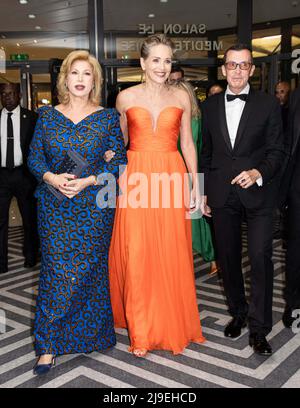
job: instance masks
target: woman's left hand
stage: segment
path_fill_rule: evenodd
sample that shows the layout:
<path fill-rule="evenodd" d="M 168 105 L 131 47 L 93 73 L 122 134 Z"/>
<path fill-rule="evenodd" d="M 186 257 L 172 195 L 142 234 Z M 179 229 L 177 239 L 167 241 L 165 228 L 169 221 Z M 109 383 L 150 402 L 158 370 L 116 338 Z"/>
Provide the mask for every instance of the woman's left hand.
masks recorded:
<path fill-rule="evenodd" d="M 59 188 L 59 190 L 69 198 L 73 198 L 75 196 L 87 187 L 93 184 L 90 179 L 90 177 L 86 177 L 88 178 L 81 178 L 69 181 Z"/>
<path fill-rule="evenodd" d="M 191 192 L 190 205 L 190 212 L 191 214 L 199 210 L 200 208 L 201 201 L 201 197 L 199 191 L 199 189 L 195 187 L 194 186 Z"/>

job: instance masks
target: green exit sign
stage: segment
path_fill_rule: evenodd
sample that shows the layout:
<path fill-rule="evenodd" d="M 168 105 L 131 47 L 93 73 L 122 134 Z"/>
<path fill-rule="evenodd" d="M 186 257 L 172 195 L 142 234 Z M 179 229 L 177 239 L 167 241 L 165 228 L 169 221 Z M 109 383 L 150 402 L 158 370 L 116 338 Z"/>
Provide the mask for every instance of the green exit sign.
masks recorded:
<path fill-rule="evenodd" d="M 13 61 L 25 61 L 29 59 L 29 55 L 27 54 L 11 54 L 10 56 L 10 60 Z"/>

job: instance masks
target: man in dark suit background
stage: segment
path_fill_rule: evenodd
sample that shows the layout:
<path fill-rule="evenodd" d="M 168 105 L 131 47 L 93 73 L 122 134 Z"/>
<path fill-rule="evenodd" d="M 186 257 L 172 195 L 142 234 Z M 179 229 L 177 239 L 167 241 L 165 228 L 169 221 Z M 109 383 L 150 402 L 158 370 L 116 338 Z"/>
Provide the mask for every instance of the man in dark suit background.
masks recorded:
<path fill-rule="evenodd" d="M 251 50 L 245 45 L 239 44 L 228 49 L 225 54 L 222 71 L 228 82 L 226 91 L 207 99 L 202 105 L 203 143 L 200 166 L 205 178 L 205 195 L 202 201 L 202 213 L 212 217 L 215 230 L 218 256 L 226 295 L 232 319 L 226 327 L 224 333 L 226 337 L 237 338 L 248 320 L 250 334 L 249 343 L 257 354 L 272 355 L 272 349 L 266 338 L 272 327 L 272 302 L 273 280 L 272 245 L 272 214 L 278 192 L 279 172 L 284 156 L 281 113 L 279 104 L 275 97 L 252 89 L 248 82 L 255 69 L 253 63 Z M 251 294 L 249 307 L 246 299 L 241 264 L 242 256 L 241 225 L 244 213 L 248 226 L 248 251 L 251 267 Z"/>
<path fill-rule="evenodd" d="M 9 210 L 12 197 L 16 197 L 22 218 L 24 231 L 24 238 L 23 253 L 25 258 L 24 267 L 33 267 L 36 263 L 37 249 L 36 212 L 36 203 L 33 195 L 36 184 L 34 177 L 31 175 L 26 165 L 26 162 L 29 151 L 29 147 L 34 130 L 37 118 L 37 114 L 21 107 L 20 106 L 20 88 L 18 84 L 8 83 L 10 84 L 0 84 L 0 92 L 1 102 L 3 107 L 0 112 L 0 273 L 4 273 L 8 271 L 8 232 Z"/>
<path fill-rule="evenodd" d="M 300 145 L 299 141 L 300 137 L 300 87 L 291 94 L 289 106 L 289 113 L 288 128 L 286 136 L 287 141 L 286 144 L 289 157 L 287 166 L 282 180 L 280 200 L 282 204 L 287 205 L 288 222 L 287 237 L 286 270 L 286 278 L 285 297 L 286 305 L 282 320 L 286 328 L 291 328 L 293 323 L 297 317 L 297 313 L 293 314 L 293 311 L 300 309 Z"/>

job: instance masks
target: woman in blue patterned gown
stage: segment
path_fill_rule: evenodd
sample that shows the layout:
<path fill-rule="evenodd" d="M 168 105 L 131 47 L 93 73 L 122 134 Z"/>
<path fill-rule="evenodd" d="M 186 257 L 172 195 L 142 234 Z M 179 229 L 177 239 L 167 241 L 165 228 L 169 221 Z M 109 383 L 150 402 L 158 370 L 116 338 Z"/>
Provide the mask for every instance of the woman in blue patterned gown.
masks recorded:
<path fill-rule="evenodd" d="M 62 65 L 57 86 L 61 104 L 55 107 L 42 107 L 39 112 L 39 117 L 30 149 L 28 164 L 31 171 L 40 182 L 35 193 L 38 200 L 38 223 L 41 245 L 42 259 L 34 328 L 35 350 L 39 358 L 34 369 L 34 374 L 45 374 L 54 364 L 54 356 L 70 353 L 85 353 L 97 350 L 102 351 L 116 343 L 109 292 L 108 273 L 108 255 L 114 216 L 114 208 L 99 208 L 96 203 L 96 197 L 100 188 L 97 182 L 97 176 L 101 173 L 110 173 L 117 179 L 119 175 L 119 166 L 127 164 L 126 152 L 119 124 L 119 118 L 115 109 L 104 109 L 98 106 L 102 80 L 101 69 L 97 60 L 86 51 L 74 51 L 67 56 Z M 79 179 L 68 173 L 59 174 L 59 170 L 68 149 L 73 150 L 80 154 L 89 164 Z M 113 150 L 117 153 L 109 164 L 103 160 L 104 152 L 109 149 Z M 47 183 L 65 195 L 61 203 L 48 188 Z"/>

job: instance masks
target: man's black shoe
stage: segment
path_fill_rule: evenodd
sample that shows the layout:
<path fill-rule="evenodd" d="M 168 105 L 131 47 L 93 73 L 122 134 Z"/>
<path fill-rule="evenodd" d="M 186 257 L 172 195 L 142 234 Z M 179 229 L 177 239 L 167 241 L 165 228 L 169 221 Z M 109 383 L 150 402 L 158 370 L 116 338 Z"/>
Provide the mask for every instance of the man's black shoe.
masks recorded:
<path fill-rule="evenodd" d="M 251 333 L 249 337 L 249 345 L 254 348 L 253 349 L 255 353 L 265 356 L 269 356 L 272 355 L 272 349 L 266 338 L 263 334 L 259 333 Z"/>
<path fill-rule="evenodd" d="M 224 333 L 225 337 L 236 338 L 240 336 L 241 334 L 241 329 L 246 327 L 246 317 L 241 316 L 237 316 L 232 319 L 225 328 Z"/>
<path fill-rule="evenodd" d="M 285 327 L 287 328 L 291 328 L 293 324 L 293 322 L 300 316 L 295 315 L 295 317 L 292 316 L 293 310 L 298 309 L 296 308 L 292 309 L 294 308 L 288 307 L 286 306 L 282 317 L 282 321 Z"/>

